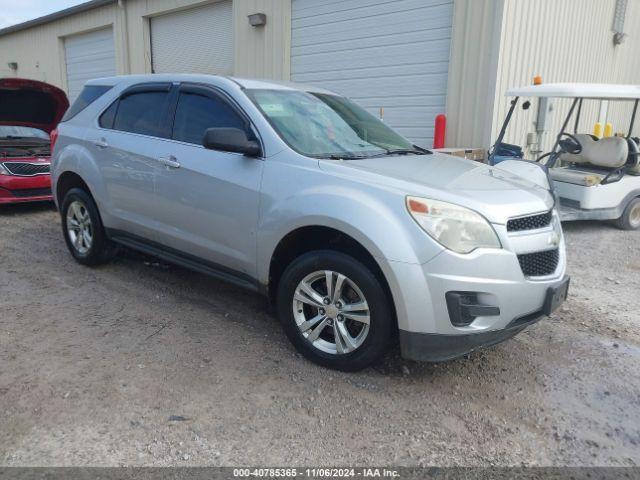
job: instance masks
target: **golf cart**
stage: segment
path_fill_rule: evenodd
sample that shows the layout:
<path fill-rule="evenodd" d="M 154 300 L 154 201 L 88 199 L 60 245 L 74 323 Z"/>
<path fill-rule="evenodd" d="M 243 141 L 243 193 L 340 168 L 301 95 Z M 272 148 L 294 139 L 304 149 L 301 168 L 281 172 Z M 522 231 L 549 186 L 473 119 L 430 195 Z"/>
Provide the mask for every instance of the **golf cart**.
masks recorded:
<path fill-rule="evenodd" d="M 539 98 L 539 108 L 536 122 L 538 133 L 548 123 L 546 115 L 553 110 L 549 99 L 571 98 L 571 105 L 550 151 L 541 155 L 540 149 L 526 160 L 536 162 L 546 170 L 558 199 L 561 221 L 582 220 L 614 220 L 619 228 L 627 230 L 640 229 L 640 172 L 639 139 L 632 135 L 640 98 L 640 86 L 566 83 L 534 85 L 508 90 L 506 95 L 513 98 L 506 118 L 497 140 L 489 152 L 489 163 L 494 165 L 506 160 L 525 160 L 522 147 L 504 142 L 505 133 L 521 98 Z M 587 132 L 579 132 L 580 119 L 587 101 L 600 101 L 600 120 L 606 119 L 609 102 L 627 102 L 631 116 L 628 128 L 624 134 L 600 138 Z M 523 103 L 523 110 L 530 108 L 531 104 L 528 100 Z"/>

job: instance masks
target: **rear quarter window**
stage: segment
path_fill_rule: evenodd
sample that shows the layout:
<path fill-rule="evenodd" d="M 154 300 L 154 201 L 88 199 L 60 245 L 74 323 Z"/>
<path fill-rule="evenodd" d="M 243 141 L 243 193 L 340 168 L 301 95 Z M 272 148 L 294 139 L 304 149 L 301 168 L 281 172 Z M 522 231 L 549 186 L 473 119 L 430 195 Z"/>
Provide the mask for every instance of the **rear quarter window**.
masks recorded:
<path fill-rule="evenodd" d="M 90 85 L 84 87 L 81 93 L 64 115 L 62 122 L 70 120 L 111 89 L 113 87 L 109 86 Z"/>
<path fill-rule="evenodd" d="M 119 98 L 109 106 L 102 114 L 99 119 L 99 124 L 102 128 L 113 129 L 113 125 L 114 123 L 119 101 Z"/>

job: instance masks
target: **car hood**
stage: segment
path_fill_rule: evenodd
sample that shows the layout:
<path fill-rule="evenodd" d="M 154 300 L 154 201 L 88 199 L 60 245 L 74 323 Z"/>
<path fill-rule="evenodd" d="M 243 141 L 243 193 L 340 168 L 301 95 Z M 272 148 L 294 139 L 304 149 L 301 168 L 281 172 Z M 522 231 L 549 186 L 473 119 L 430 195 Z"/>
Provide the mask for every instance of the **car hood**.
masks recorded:
<path fill-rule="evenodd" d="M 0 125 L 10 125 L 37 128 L 48 133 L 55 129 L 69 106 L 66 94 L 60 89 L 52 85 L 38 81 L 15 78 L 1 78 L 0 83 Z"/>
<path fill-rule="evenodd" d="M 407 195 L 423 196 L 461 205 L 479 212 L 493 223 L 504 224 L 509 218 L 550 210 L 554 203 L 553 195 L 546 189 L 520 176 L 477 162 L 443 154 L 424 155 L 392 156 L 359 160 L 339 161 L 321 161 L 320 166 L 323 170 L 346 174 L 356 180 L 376 183 L 380 185 L 398 190 Z"/>

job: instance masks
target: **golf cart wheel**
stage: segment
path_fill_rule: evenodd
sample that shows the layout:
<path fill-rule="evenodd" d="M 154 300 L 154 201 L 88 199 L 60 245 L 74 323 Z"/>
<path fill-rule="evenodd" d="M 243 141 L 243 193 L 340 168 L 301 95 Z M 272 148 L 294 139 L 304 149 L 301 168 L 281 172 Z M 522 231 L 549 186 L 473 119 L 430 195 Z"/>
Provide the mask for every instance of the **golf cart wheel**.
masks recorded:
<path fill-rule="evenodd" d="M 640 229 L 640 197 L 634 199 L 629 203 L 624 211 L 623 215 L 616 221 L 616 225 L 623 230 L 636 230 Z"/>

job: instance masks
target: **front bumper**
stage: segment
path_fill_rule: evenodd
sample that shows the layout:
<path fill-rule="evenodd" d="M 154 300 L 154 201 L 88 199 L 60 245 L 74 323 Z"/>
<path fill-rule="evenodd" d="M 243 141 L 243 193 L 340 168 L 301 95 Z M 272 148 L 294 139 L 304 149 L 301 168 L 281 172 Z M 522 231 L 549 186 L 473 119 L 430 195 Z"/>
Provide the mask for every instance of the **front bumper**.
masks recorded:
<path fill-rule="evenodd" d="M 51 177 L 48 175 L 25 176 L 9 175 L 0 175 L 0 204 L 9 204 L 30 202 L 47 201 L 53 200 L 51 189 Z"/>
<path fill-rule="evenodd" d="M 508 326 L 501 330 L 462 335 L 446 335 L 419 333 L 400 331 L 400 344 L 403 357 L 414 361 L 435 362 L 441 362 L 450 360 L 460 357 L 478 349 L 489 347 L 510 339 L 532 324 L 536 323 L 545 315 L 540 311 L 515 320 Z"/>
<path fill-rule="evenodd" d="M 397 312 L 402 354 L 405 358 L 426 361 L 442 361 L 458 357 L 478 348 L 495 344 L 512 337 L 544 316 L 549 290 L 561 286 L 565 280 L 566 262 L 565 244 L 557 216 L 555 212 L 553 224 L 547 228 L 519 233 L 507 232 L 506 226 L 494 225 L 502 244 L 503 249 L 479 249 L 465 256 L 445 250 L 423 265 L 394 262 L 388 264 L 392 272 L 390 286 Z M 517 256 L 550 249 L 558 249 L 557 265 L 552 274 L 536 277 L 526 276 Z M 470 323 L 460 325 L 451 311 L 451 302 L 447 305 L 447 293 L 467 293 L 482 308 L 475 308 L 476 315 Z"/>

